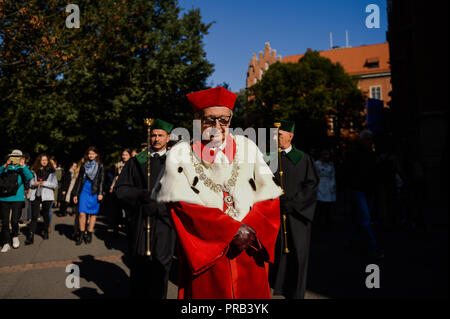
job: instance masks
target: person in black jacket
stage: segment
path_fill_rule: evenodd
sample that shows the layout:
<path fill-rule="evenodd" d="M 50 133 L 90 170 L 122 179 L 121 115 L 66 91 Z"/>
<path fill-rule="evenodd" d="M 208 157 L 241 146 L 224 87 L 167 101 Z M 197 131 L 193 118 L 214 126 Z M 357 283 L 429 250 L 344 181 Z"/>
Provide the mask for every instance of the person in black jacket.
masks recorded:
<path fill-rule="evenodd" d="M 73 162 L 70 167 L 69 169 L 65 170 L 63 175 L 61 181 L 60 193 L 58 197 L 59 198 L 61 203 L 60 205 L 59 216 L 66 216 L 67 214 L 67 209 L 69 205 L 70 199 L 68 202 L 67 199 L 67 193 L 69 189 L 72 178 L 73 178 L 74 172 L 77 166 L 77 162 Z"/>
<path fill-rule="evenodd" d="M 86 244 L 91 243 L 91 242 L 97 215 L 100 207 L 100 203 L 103 199 L 104 193 L 104 186 L 105 172 L 103 164 L 101 163 L 98 150 L 94 147 L 89 147 L 85 154 L 85 163 L 81 168 L 76 182 L 73 191 L 74 196 L 73 200 L 75 204 L 79 204 L 78 210 L 79 212 L 79 230 L 76 237 L 76 245 L 81 245 L 83 238 Z M 89 223 L 87 232 L 86 230 L 86 215 L 89 215 L 88 223 Z"/>
<path fill-rule="evenodd" d="M 373 133 L 369 130 L 363 130 L 360 134 L 359 139 L 350 147 L 345 156 L 345 169 L 347 186 L 352 202 L 352 231 L 350 235 L 350 240 L 348 244 L 351 247 L 360 245 L 367 255 L 376 259 L 383 258 L 384 254 L 378 244 L 373 230 L 371 225 L 372 221 L 371 217 L 374 206 L 374 194 L 376 183 L 376 157 L 372 148 L 373 144 Z"/>
<path fill-rule="evenodd" d="M 274 263 L 269 267 L 269 279 L 271 286 L 274 290 L 274 295 L 281 295 L 288 299 L 303 299 L 306 291 L 306 286 L 310 246 L 312 226 L 317 200 L 317 195 L 319 183 L 319 175 L 312 157 L 308 154 L 296 148 L 292 143 L 296 123 L 287 121 L 280 121 L 281 125 L 277 137 L 281 153 L 281 165 L 283 172 L 283 179 L 284 193 L 280 198 L 280 213 L 286 216 L 286 236 L 289 253 L 284 253 L 285 239 L 281 226 L 276 242 Z M 275 182 L 281 186 L 279 165 L 274 175 Z M 271 160 L 279 153 L 269 155 Z"/>
<path fill-rule="evenodd" d="M 175 248 L 176 236 L 165 205 L 157 202 L 150 195 L 147 190 L 147 151 L 145 150 L 127 161 L 115 184 L 114 191 L 124 207 L 129 213 L 129 230 L 127 234 L 129 242 L 130 270 L 130 297 L 135 298 L 165 299 L 167 296 L 168 280 Z M 151 130 L 150 189 L 154 191 L 161 187 L 160 180 L 164 172 L 167 150 L 167 145 L 173 125 L 164 121 L 156 119 Z M 146 225 L 147 215 L 151 220 L 151 257 L 146 256 Z"/>

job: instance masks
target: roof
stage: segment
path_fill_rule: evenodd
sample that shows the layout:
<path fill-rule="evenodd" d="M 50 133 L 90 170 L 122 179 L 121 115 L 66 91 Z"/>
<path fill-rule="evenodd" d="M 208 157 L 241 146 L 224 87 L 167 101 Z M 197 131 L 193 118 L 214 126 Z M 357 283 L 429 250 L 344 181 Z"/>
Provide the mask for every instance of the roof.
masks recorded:
<path fill-rule="evenodd" d="M 319 54 L 323 57 L 329 58 L 334 63 L 339 62 L 348 74 L 353 75 L 371 74 L 383 72 L 390 72 L 389 57 L 389 46 L 387 42 L 384 43 L 371 45 L 365 45 L 357 47 L 345 48 L 340 48 L 324 51 L 319 51 Z M 297 63 L 298 61 L 304 54 L 294 55 L 284 57 L 281 61 L 283 63 Z M 378 62 L 380 66 L 377 68 L 369 68 L 368 65 Z"/>

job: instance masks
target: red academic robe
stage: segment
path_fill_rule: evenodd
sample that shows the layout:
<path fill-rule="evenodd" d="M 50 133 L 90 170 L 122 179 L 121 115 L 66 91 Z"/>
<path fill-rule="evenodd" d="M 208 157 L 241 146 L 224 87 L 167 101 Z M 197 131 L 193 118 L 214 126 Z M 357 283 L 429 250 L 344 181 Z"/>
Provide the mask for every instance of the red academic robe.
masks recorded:
<path fill-rule="evenodd" d="M 256 299 L 271 298 L 268 280 L 268 262 L 273 263 L 275 244 L 280 224 L 279 198 L 255 203 L 252 208 L 242 221 L 256 231 L 257 242 L 251 247 L 236 256 L 230 256 L 230 243 L 240 227 L 240 222 L 225 214 L 225 204 L 223 210 L 181 202 L 173 203 L 169 205 L 170 212 L 179 242 L 179 265 L 180 273 L 178 298 L 183 299 Z M 232 149 L 234 154 L 235 146 L 231 141 Z"/>

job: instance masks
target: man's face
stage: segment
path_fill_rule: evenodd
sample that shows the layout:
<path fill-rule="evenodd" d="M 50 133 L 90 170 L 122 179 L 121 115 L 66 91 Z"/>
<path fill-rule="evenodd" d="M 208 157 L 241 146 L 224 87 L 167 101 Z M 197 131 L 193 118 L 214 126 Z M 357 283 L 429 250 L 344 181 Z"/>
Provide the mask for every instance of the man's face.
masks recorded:
<path fill-rule="evenodd" d="M 325 162 L 328 162 L 330 158 L 330 154 L 327 150 L 323 150 L 321 153 L 321 160 Z"/>
<path fill-rule="evenodd" d="M 220 106 L 216 106 L 212 107 L 204 108 L 201 118 L 200 117 L 201 122 L 202 140 L 208 144 L 213 147 L 218 147 L 224 142 L 229 130 L 232 114 L 230 109 L 226 107 Z"/>
<path fill-rule="evenodd" d="M 364 135 L 361 139 L 361 143 L 368 149 L 371 149 L 373 142 L 373 140 L 372 135 L 368 134 Z"/>
<path fill-rule="evenodd" d="M 154 151 L 158 152 L 163 151 L 166 147 L 170 139 L 170 135 L 165 131 L 161 129 L 153 129 L 151 132 L 151 146 Z"/>
<path fill-rule="evenodd" d="M 279 130 L 278 138 L 279 146 L 282 149 L 286 149 L 290 146 L 294 135 L 293 133 L 282 130 Z"/>

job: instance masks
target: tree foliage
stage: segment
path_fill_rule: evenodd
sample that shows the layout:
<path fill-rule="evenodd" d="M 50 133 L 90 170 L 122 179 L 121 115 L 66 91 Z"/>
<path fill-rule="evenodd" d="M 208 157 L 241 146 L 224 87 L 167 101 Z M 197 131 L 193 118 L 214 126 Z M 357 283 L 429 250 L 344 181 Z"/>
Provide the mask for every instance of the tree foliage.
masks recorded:
<path fill-rule="evenodd" d="M 249 88 L 249 94 L 252 98 L 247 109 L 245 117 L 251 122 L 255 122 L 262 126 L 272 126 L 274 119 L 296 121 L 296 137 L 303 148 L 316 147 L 320 144 L 327 143 L 326 131 L 327 127 L 326 119 L 330 117 L 335 118 L 335 131 L 339 132 L 341 129 L 354 129 L 359 127 L 363 120 L 361 113 L 364 109 L 364 97 L 356 85 L 356 80 L 347 74 L 339 63 L 335 64 L 330 60 L 320 56 L 318 52 L 309 51 L 296 63 L 282 63 L 278 62 L 270 66 L 269 70 L 265 73 L 261 81 Z"/>
<path fill-rule="evenodd" d="M 76 2 L 80 9 L 80 29 L 68 29 L 64 23 L 68 15 L 65 11 L 66 1 L 17 0 L 13 1 L 0 0 L 0 127 L 3 137 L 0 146 L 4 152 L 12 148 L 19 147 L 32 153 L 46 151 L 68 160 L 80 158 L 84 149 L 91 144 L 98 146 L 107 159 L 117 156 L 121 147 L 139 145 L 146 137 L 146 131 L 143 121 L 143 117 L 159 117 L 178 125 L 187 123 L 189 109 L 185 101 L 185 94 L 206 88 L 206 80 L 213 71 L 213 66 L 206 59 L 202 41 L 211 25 L 203 23 L 199 9 L 182 12 L 176 0 L 83 0 Z"/>

